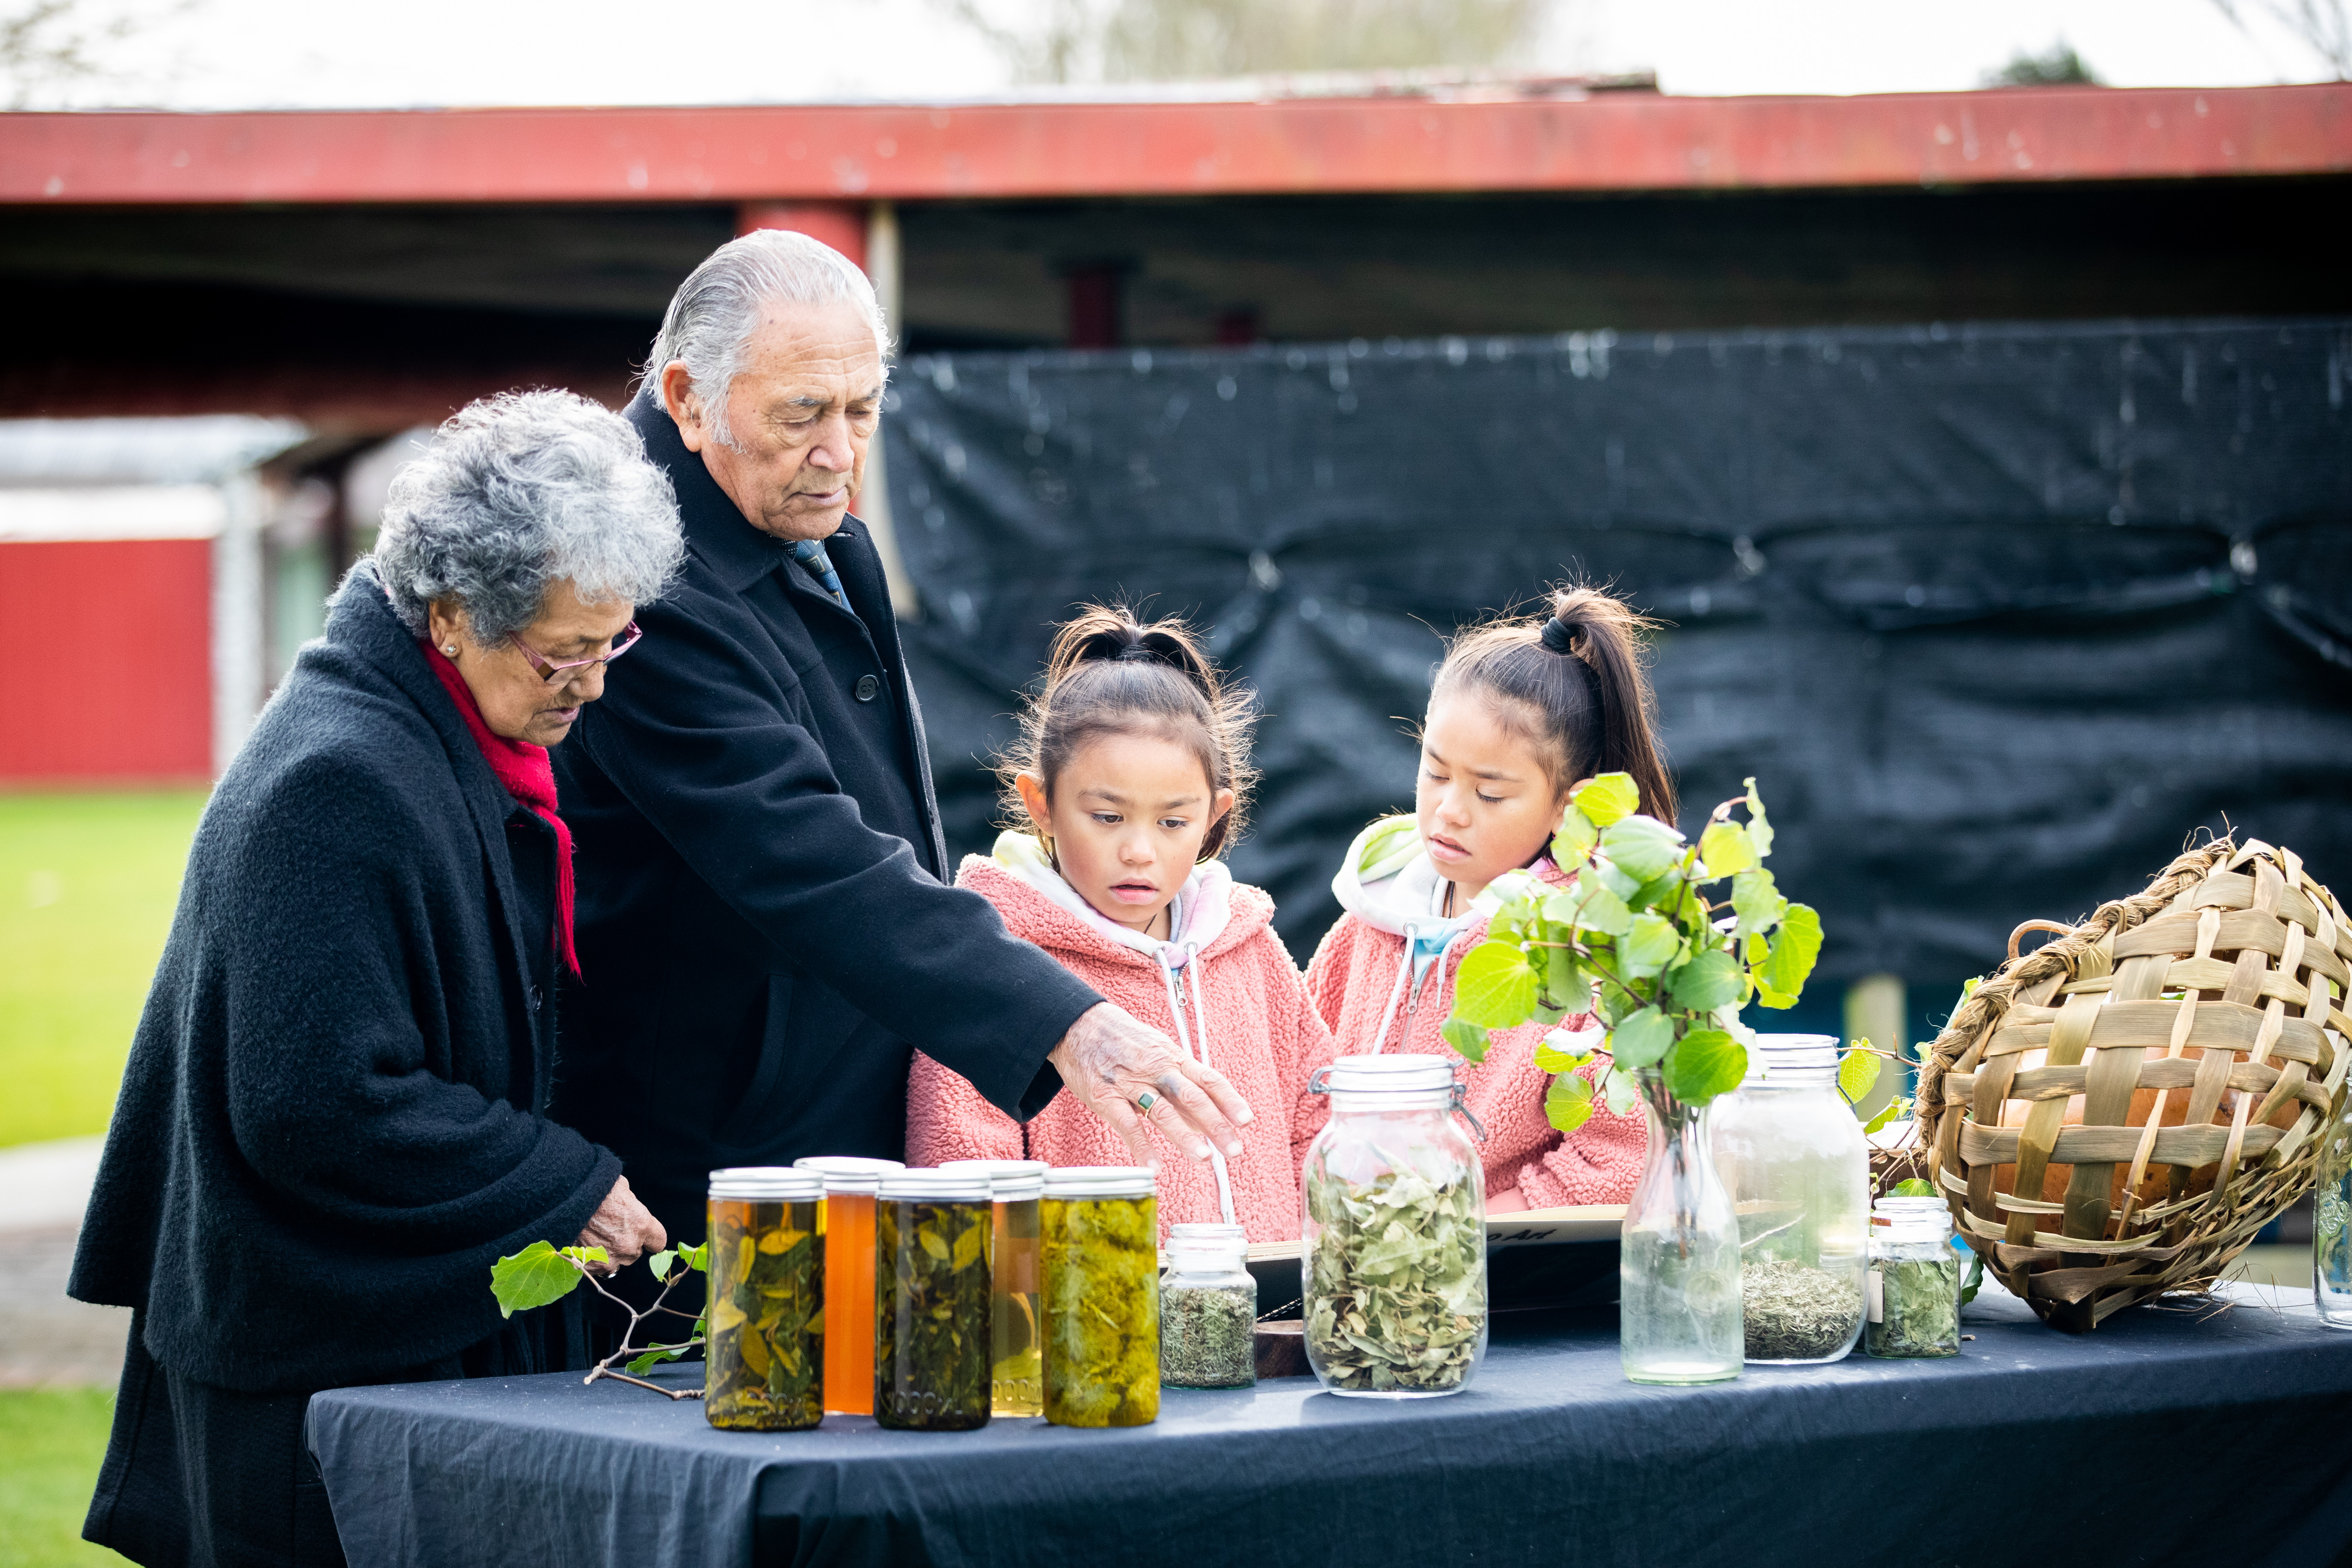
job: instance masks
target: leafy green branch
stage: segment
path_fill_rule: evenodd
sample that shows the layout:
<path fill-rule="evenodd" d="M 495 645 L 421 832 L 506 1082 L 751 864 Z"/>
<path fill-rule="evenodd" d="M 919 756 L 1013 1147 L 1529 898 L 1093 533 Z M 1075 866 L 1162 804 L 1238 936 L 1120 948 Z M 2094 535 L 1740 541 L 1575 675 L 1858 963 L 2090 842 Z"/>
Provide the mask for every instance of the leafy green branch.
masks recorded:
<path fill-rule="evenodd" d="M 1572 796 L 1551 844 L 1553 861 L 1572 879 L 1566 887 L 1538 889 L 1507 901 L 1491 921 L 1486 941 L 1465 956 L 1456 977 L 1454 1011 L 1442 1031 L 1448 1043 L 1471 1061 L 1483 1060 L 1490 1031 L 1534 1021 L 1549 1024 L 1589 1008 L 1600 1016 L 1612 1064 L 1601 1091 L 1613 1110 L 1629 1110 L 1644 1080 L 1678 1100 L 1698 1106 L 1738 1086 L 1745 1073 L 1749 1032 L 1738 1015 L 1749 1001 L 1780 1010 L 1794 1005 L 1820 952 L 1822 928 L 1813 909 L 1783 897 L 1763 863 L 1771 850 L 1773 832 L 1752 778 L 1743 795 L 1717 805 L 1695 845 L 1672 826 L 1639 813 L 1639 793 L 1630 775 L 1611 773 L 1590 781 Z M 1538 1067 L 1554 1075 L 1545 1104 L 1551 1125 L 1571 1131 L 1591 1117 L 1596 1090 L 1580 1071 L 1598 1058 L 1546 1043 L 1536 1054 Z M 1727 880 L 1727 896 L 1711 901 L 1705 889 Z"/>
<path fill-rule="evenodd" d="M 583 1280 L 629 1314 L 630 1321 L 618 1350 L 592 1368 L 583 1383 L 609 1377 L 658 1393 L 674 1400 L 701 1397 L 701 1388 L 672 1390 L 646 1380 L 641 1374 L 704 1343 L 706 1320 L 667 1303 L 670 1291 L 691 1273 L 708 1273 L 708 1245 L 665 1249 L 646 1259 L 661 1290 L 650 1304 L 639 1310 L 606 1288 L 593 1265 L 611 1263 L 608 1252 L 599 1246 L 575 1246 L 558 1248 L 543 1239 L 497 1261 L 491 1268 L 491 1287 L 504 1317 L 553 1303 L 570 1294 Z M 691 1336 L 685 1341 L 638 1347 L 633 1343 L 641 1325 L 658 1314 L 694 1319 Z M 614 1369 L 626 1357 L 626 1372 Z"/>

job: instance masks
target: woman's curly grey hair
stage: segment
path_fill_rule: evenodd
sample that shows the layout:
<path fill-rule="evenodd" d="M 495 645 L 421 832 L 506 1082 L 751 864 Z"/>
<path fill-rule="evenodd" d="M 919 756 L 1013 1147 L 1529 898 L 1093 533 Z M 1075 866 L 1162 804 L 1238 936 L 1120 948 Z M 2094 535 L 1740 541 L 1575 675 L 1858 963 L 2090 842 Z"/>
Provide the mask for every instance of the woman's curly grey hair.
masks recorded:
<path fill-rule="evenodd" d="M 668 476 L 646 458 L 635 427 L 608 409 L 570 392 L 508 393 L 470 404 L 441 426 L 424 452 L 397 473 L 390 486 L 373 559 L 393 607 L 411 630 L 423 635 L 429 604 L 452 597 L 465 609 L 476 641 L 493 643 L 531 624 L 540 616 L 550 584 L 567 580 L 583 602 L 646 604 L 657 597 L 683 561 L 680 524 Z"/>

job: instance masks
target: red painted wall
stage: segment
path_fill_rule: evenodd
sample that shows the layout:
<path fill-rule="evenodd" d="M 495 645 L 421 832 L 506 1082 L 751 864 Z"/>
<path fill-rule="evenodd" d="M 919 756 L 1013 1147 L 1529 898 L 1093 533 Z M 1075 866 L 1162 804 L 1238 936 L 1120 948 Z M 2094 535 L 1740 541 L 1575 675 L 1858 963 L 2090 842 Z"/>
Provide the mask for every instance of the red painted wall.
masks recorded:
<path fill-rule="evenodd" d="M 210 543 L 201 540 L 136 541 L 0 542 L 0 781 L 10 784 L 209 778 L 211 772 Z"/>

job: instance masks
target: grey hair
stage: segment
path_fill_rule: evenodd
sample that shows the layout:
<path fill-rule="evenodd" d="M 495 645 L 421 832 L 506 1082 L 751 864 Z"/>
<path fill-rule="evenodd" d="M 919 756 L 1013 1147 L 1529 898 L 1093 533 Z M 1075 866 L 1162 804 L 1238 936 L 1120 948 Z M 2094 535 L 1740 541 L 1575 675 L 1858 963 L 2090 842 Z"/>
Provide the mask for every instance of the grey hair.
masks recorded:
<path fill-rule="evenodd" d="M 475 641 L 494 643 L 529 626 L 541 614 L 550 584 L 567 580 L 583 602 L 646 604 L 656 598 L 683 562 L 681 528 L 668 476 L 646 458 L 635 428 L 609 409 L 571 392 L 542 390 L 504 394 L 470 404 L 441 426 L 424 453 L 397 472 L 390 485 L 373 560 L 394 610 L 412 631 L 423 636 L 431 602 L 452 597 L 465 609 Z"/>
<path fill-rule="evenodd" d="M 841 302 L 857 307 L 871 323 L 877 349 L 886 364 L 892 346 L 879 300 L 867 275 L 841 253 L 808 236 L 789 230 L 760 229 L 738 237 L 711 253 L 681 284 L 669 304 L 650 353 L 644 377 L 656 383 L 669 363 L 686 363 L 694 391 L 710 415 L 712 435 L 730 449 L 740 450 L 727 418 L 727 399 L 764 305 L 776 301 L 814 307 Z"/>

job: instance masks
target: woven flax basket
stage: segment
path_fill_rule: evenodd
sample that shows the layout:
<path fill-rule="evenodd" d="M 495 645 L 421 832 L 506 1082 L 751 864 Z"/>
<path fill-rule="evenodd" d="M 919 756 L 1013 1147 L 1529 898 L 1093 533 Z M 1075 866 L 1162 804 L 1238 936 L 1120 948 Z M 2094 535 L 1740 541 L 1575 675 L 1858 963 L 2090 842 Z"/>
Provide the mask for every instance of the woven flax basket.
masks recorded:
<path fill-rule="evenodd" d="M 2084 1332 L 2121 1308 L 2168 1292 L 2193 1292 L 2210 1285 L 2261 1227 L 2308 1190 L 2352 1054 L 2344 1000 L 2352 964 L 2352 921 L 2291 851 L 2222 838 L 2183 853 L 2141 894 L 2106 903 L 2074 928 L 2031 921 L 2011 937 L 2010 960 L 1958 1008 L 1922 1070 L 1916 1111 L 1932 1173 L 1965 1237 L 2004 1284 L 2053 1327 Z M 2037 928 L 2063 933 L 2027 956 L 2016 956 L 2018 938 Z"/>

